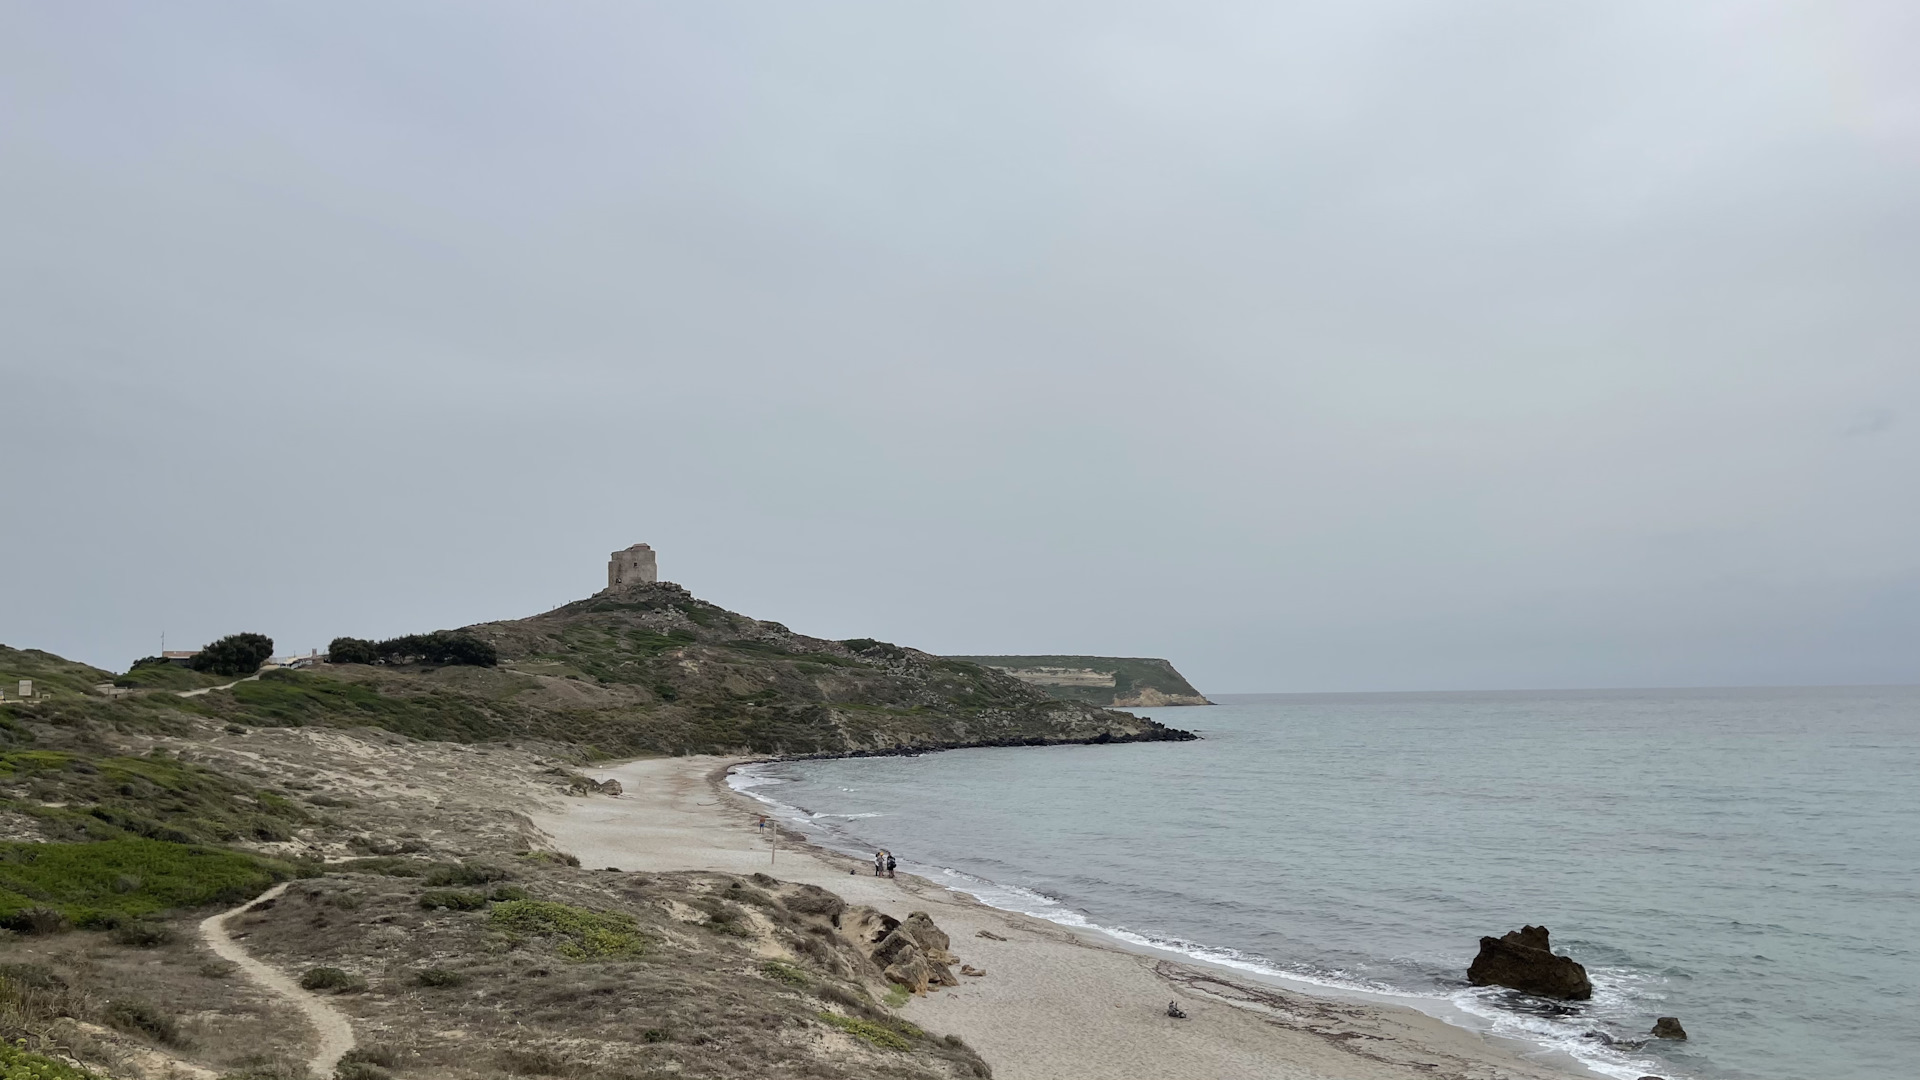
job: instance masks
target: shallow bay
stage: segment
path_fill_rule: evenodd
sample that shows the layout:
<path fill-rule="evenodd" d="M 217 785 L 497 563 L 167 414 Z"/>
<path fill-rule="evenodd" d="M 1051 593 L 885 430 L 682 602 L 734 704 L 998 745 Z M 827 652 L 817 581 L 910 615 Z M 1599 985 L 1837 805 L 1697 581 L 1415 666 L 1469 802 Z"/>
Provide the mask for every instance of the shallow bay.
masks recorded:
<path fill-rule="evenodd" d="M 759 795 L 796 807 L 825 842 L 844 847 L 887 846 L 906 867 L 1012 908 L 1102 927 L 1246 968 L 1456 1003 L 1496 1031 L 1563 1047 L 1612 1076 L 1850 1080 L 1903 1074 L 1920 1056 L 1915 942 L 1920 932 L 1920 688 L 1823 688 L 1458 694 L 1278 695 L 1228 697 L 1220 707 L 1153 710 L 1155 718 L 1203 733 L 1197 743 L 956 751 L 919 757 L 817 761 L 756 767 Z M 1551 927 L 1556 948 L 1586 963 L 1598 988 L 1594 1002 L 1560 1013 L 1462 983 L 1478 937 L 1533 922 Z M 1657 1014 L 1681 1016 L 1693 1040 L 1620 1050 L 1589 1034 L 1641 1039 Z"/>

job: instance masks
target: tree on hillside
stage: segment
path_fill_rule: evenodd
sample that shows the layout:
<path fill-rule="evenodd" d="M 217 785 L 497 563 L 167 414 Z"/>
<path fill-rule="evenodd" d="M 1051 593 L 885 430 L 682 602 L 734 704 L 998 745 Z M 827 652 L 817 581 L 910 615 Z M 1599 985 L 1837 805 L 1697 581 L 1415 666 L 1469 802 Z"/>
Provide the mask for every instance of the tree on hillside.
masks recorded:
<path fill-rule="evenodd" d="M 255 633 L 239 633 L 224 637 L 206 646 L 189 661 L 189 666 L 196 671 L 225 676 L 246 676 L 255 673 L 272 654 L 274 642 L 269 637 Z"/>
<path fill-rule="evenodd" d="M 337 637 L 329 645 L 328 662 L 334 664 L 375 664 L 380 660 L 375 646 L 371 641 L 349 637 Z"/>

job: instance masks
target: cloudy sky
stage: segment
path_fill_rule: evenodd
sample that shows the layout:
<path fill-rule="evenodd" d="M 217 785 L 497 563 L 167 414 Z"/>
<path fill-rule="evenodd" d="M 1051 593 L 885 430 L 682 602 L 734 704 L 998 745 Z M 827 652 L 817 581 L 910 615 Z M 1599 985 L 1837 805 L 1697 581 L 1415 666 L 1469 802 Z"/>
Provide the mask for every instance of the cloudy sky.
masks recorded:
<path fill-rule="evenodd" d="M 1167 656 L 1210 691 L 1920 682 L 1920 14 L 1910 0 L 1707 0 L 897 3 L 87 3 L 11 0 L 0 16 L 0 639 L 110 666 L 240 629 L 271 633 L 284 651 L 535 612 L 599 588 L 608 551 L 643 539 L 659 549 L 663 575 L 729 607 L 825 636 L 876 636 L 942 652 L 1080 652 Z"/>

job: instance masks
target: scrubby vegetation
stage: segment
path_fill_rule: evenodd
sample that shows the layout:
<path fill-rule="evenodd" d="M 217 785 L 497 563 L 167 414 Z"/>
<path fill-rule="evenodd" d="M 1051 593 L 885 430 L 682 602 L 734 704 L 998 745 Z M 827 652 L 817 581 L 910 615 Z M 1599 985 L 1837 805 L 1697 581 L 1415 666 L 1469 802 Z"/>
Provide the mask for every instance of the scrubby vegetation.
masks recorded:
<path fill-rule="evenodd" d="M 25 934 L 65 928 L 115 926 L 140 917 L 172 909 L 241 903 L 296 872 L 292 866 L 230 851 L 143 839 L 126 839 L 82 844 L 12 843 L 0 845 L 0 925 Z"/>
<path fill-rule="evenodd" d="M 543 938 L 552 942 L 560 955 L 573 960 L 588 960 L 633 957 L 644 952 L 648 939 L 638 931 L 632 916 L 618 912 L 595 911 L 551 901 L 519 900 L 497 904 L 488 918 L 492 925 L 509 933 Z"/>
<path fill-rule="evenodd" d="M 136 836 L 185 843 L 225 843 L 241 840 L 283 840 L 310 815 L 286 797 L 242 784 L 218 772 L 162 754 L 143 756 L 92 756 L 79 751 L 15 750 L 0 752 L 0 805 L 39 819 L 50 835 L 62 839 L 113 839 Z"/>
<path fill-rule="evenodd" d="M 894 1030 L 873 1021 L 844 1016 L 823 1010 L 817 1014 L 822 1021 L 880 1048 L 902 1051 L 911 1049 L 912 1044 L 905 1036 Z"/>

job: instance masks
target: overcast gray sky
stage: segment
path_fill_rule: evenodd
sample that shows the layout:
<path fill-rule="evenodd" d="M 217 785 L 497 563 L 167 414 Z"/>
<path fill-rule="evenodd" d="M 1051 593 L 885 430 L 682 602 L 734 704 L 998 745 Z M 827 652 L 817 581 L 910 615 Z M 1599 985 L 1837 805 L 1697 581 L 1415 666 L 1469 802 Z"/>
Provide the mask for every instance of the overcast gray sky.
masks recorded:
<path fill-rule="evenodd" d="M 258 629 L 288 650 L 532 613 L 599 588 L 608 550 L 650 541 L 666 576 L 727 607 L 825 636 L 875 636 L 941 652 L 1080 652 L 1167 656 L 1209 691 L 1920 682 L 1920 7 L 1907 0 L 1711 0 L 974 3 L 4 3 L 0 14 L 0 639 L 119 669 L 153 650 Z"/>

